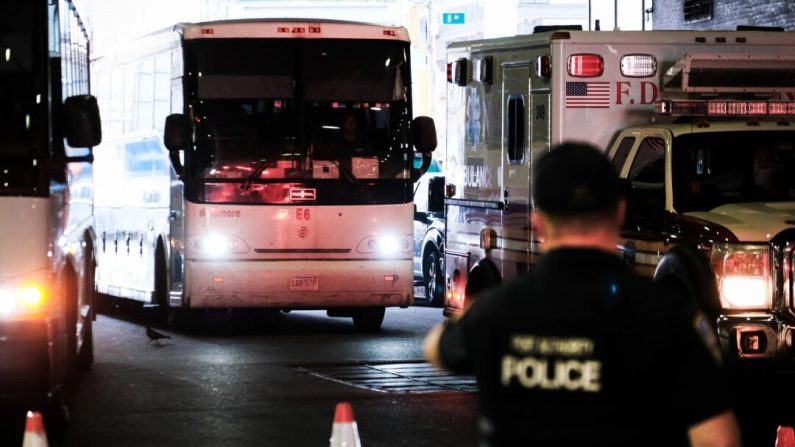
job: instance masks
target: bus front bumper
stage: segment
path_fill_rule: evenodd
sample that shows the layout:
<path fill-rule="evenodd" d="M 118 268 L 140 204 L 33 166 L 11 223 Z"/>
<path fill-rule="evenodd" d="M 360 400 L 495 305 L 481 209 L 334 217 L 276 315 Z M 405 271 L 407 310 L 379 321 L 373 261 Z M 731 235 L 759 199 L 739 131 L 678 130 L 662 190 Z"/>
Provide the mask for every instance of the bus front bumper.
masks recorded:
<path fill-rule="evenodd" d="M 413 303 L 413 260 L 398 259 L 392 260 L 289 261 L 187 261 L 185 267 L 185 285 L 190 307 L 197 308 L 228 307 L 258 307 L 292 309 L 326 309 L 336 307 L 376 306 L 381 307 L 398 306 L 405 307 Z"/>

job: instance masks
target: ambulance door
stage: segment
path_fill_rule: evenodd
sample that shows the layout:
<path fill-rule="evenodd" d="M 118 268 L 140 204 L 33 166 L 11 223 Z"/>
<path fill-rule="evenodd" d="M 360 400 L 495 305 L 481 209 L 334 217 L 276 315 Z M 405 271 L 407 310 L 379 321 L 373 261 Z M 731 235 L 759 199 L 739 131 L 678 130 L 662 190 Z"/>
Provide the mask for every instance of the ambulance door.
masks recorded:
<path fill-rule="evenodd" d="M 530 164 L 529 137 L 529 120 L 530 102 L 529 89 L 531 66 L 528 61 L 502 64 L 503 113 L 502 166 L 500 170 L 503 202 L 502 219 L 502 238 L 501 242 L 503 250 L 502 269 L 504 280 L 525 272 L 529 267 L 530 246 L 529 219 L 529 168 Z"/>
<path fill-rule="evenodd" d="M 548 88 L 538 89 L 533 88 L 531 95 L 530 123 L 531 123 L 529 162 L 528 172 L 532 174 L 537 159 L 550 150 L 550 136 L 551 132 L 550 127 L 551 122 L 550 115 L 550 94 Z M 538 261 L 537 256 L 541 254 L 540 247 L 535 231 L 531 227 L 531 232 L 529 237 L 530 247 L 530 263 L 531 265 Z M 527 183 L 529 192 L 528 197 L 532 197 L 533 192 L 532 187 L 532 175 L 528 175 Z"/>
<path fill-rule="evenodd" d="M 670 213 L 666 213 L 670 195 L 670 156 L 671 138 L 669 131 L 661 129 L 644 129 L 642 130 L 625 130 L 616 141 L 616 146 L 609 152 L 613 163 L 622 178 L 627 179 L 627 211 L 624 226 L 621 233 L 620 248 L 624 260 L 639 273 L 648 276 L 652 276 L 660 259 L 670 247 L 671 224 L 668 220 Z"/>

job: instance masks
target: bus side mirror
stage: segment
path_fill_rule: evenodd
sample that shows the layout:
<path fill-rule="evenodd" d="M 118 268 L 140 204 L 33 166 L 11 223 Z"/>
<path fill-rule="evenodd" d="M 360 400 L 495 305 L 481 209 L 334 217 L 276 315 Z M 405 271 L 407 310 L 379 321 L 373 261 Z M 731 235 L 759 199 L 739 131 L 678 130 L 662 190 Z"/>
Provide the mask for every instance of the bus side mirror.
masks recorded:
<path fill-rule="evenodd" d="M 426 154 L 433 152 L 437 146 L 437 138 L 435 124 L 432 118 L 425 116 L 418 116 L 413 119 L 412 124 L 412 142 L 417 151 Z"/>
<path fill-rule="evenodd" d="M 171 114 L 166 117 L 164 132 L 164 143 L 169 152 L 169 158 L 176 173 L 181 177 L 184 172 L 184 167 L 181 160 L 179 151 L 185 149 L 188 145 L 188 140 L 189 127 L 185 115 L 181 114 Z"/>
<path fill-rule="evenodd" d="M 173 152 L 185 149 L 187 145 L 188 126 L 186 118 L 183 114 L 171 114 L 166 117 L 164 132 L 164 143 L 168 150 Z"/>
<path fill-rule="evenodd" d="M 91 95 L 81 95 L 67 97 L 64 103 L 64 113 L 65 135 L 69 146 L 75 148 L 86 148 L 96 146 L 100 144 L 102 140 L 100 119 L 98 106 L 96 98 Z"/>

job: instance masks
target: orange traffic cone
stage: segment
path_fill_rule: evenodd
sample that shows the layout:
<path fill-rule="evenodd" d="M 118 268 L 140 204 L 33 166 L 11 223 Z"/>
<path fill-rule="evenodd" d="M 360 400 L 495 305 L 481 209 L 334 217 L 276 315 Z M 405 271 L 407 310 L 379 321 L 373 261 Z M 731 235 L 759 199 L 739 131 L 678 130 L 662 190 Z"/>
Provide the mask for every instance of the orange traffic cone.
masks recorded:
<path fill-rule="evenodd" d="M 776 438 L 775 447 L 795 447 L 795 431 L 793 427 L 785 426 L 779 426 L 777 430 L 777 434 Z"/>
<path fill-rule="evenodd" d="M 348 402 L 342 402 L 337 404 L 335 411 L 331 437 L 330 438 L 330 447 L 361 447 L 356 421 L 354 419 L 352 407 Z"/>
<path fill-rule="evenodd" d="M 26 418 L 25 430 L 22 447 L 48 447 L 48 443 L 44 426 L 42 414 L 38 411 L 34 412 L 28 411 Z"/>

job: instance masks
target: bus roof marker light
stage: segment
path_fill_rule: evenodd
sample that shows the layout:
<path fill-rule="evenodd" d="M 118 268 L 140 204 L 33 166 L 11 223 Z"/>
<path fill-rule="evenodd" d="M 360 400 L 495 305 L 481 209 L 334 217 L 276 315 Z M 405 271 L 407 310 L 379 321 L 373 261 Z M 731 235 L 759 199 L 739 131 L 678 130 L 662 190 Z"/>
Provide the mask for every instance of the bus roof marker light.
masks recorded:
<path fill-rule="evenodd" d="M 602 75 L 604 71 L 604 61 L 601 55 L 595 54 L 581 53 L 583 54 L 574 54 L 569 56 L 567 66 L 568 74 L 573 77 L 598 77 Z"/>
<path fill-rule="evenodd" d="M 632 54 L 628 55 L 622 56 L 620 63 L 621 74 L 626 77 L 640 78 L 645 77 L 650 77 L 655 75 L 657 70 L 657 63 L 656 59 L 653 55 L 643 54 Z"/>

